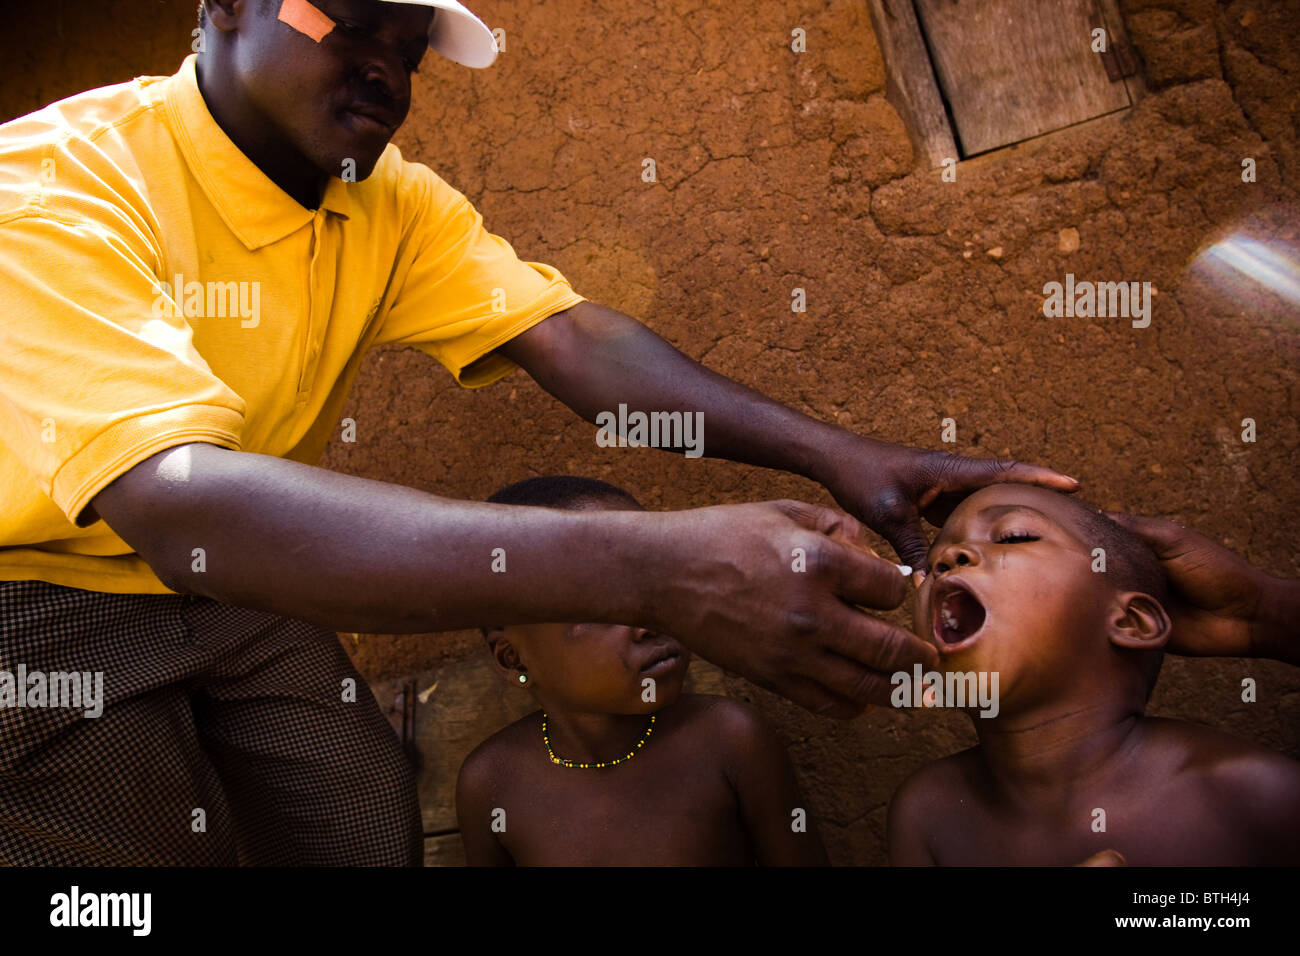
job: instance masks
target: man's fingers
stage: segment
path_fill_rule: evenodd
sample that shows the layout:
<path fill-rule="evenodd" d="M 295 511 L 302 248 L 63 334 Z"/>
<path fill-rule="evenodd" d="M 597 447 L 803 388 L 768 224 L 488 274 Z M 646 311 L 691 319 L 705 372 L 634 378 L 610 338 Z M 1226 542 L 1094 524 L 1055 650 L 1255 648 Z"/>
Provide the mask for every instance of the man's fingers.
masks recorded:
<path fill-rule="evenodd" d="M 908 593 L 907 582 L 894 563 L 836 542 L 827 545 L 828 572 L 837 596 L 847 602 L 879 610 L 893 609 L 904 601 Z"/>
<path fill-rule="evenodd" d="M 1013 461 L 999 480 L 1003 482 L 1014 482 L 1033 485 L 1069 493 L 1077 492 L 1081 486 L 1081 482 L 1075 478 L 1046 467 Z"/>
<path fill-rule="evenodd" d="M 834 699 L 850 702 L 860 714 L 868 704 L 887 705 L 892 691 L 891 674 L 867 668 L 852 660 L 828 652 L 819 657 L 810 678 Z"/>
<path fill-rule="evenodd" d="M 1141 537 L 1152 542 L 1171 540 L 1185 529 L 1168 519 L 1158 519 L 1116 511 L 1104 511 L 1105 515 L 1117 523 Z"/>
<path fill-rule="evenodd" d="M 817 531 L 828 536 L 847 541 L 863 549 L 871 551 L 869 530 L 859 520 L 842 510 L 825 507 L 791 499 L 783 499 L 773 503 L 793 520 L 807 528 Z"/>
<path fill-rule="evenodd" d="M 843 549 L 828 548 L 826 552 L 839 594 L 846 600 L 878 609 L 891 609 L 898 606 L 906 597 L 906 588 L 896 586 L 901 575 L 898 566 L 882 558 L 871 545 L 871 533 L 866 525 L 847 513 L 840 510 L 788 499 L 774 502 L 788 517 L 807 528 L 825 535 L 837 544 L 844 545 Z M 904 563 L 916 568 L 916 561 L 924 562 L 929 545 L 920 528 L 919 522 L 913 519 L 911 529 L 920 540 L 912 545 L 913 561 L 903 557 Z M 891 545 L 901 556 L 900 545 L 891 540 Z"/>
<path fill-rule="evenodd" d="M 748 679 L 767 690 L 782 696 L 814 714 L 841 719 L 849 719 L 860 715 L 869 704 L 859 704 L 852 699 L 836 693 L 816 680 L 785 671 L 774 678 L 765 679 L 753 674 Z"/>
<path fill-rule="evenodd" d="M 825 646 L 828 651 L 860 668 L 890 674 L 911 669 L 914 664 L 920 663 L 927 668 L 937 667 L 939 662 L 938 652 L 932 645 L 906 630 L 851 607 L 833 610 L 826 624 L 827 639 Z M 844 687 L 836 687 L 839 694 L 847 693 Z M 821 680 L 825 675 L 814 673 Z"/>
<path fill-rule="evenodd" d="M 924 492 L 918 502 L 918 508 L 923 511 L 941 494 L 962 491 L 972 491 L 991 484 L 1012 482 L 1033 485 L 1069 493 L 1077 492 L 1082 485 L 1078 480 L 1049 468 L 1024 463 L 1014 459 L 980 459 L 963 456 L 952 456 L 942 463 L 940 480 Z"/>
<path fill-rule="evenodd" d="M 1166 519 L 1158 519 L 1105 510 L 1104 514 L 1146 542 L 1162 561 L 1177 556 L 1188 551 L 1188 530 L 1177 523 Z"/>
<path fill-rule="evenodd" d="M 882 529 L 881 533 L 887 539 L 902 563 L 916 570 L 928 570 L 928 555 L 931 544 L 924 533 L 918 516 L 912 515 L 899 524 Z"/>
<path fill-rule="evenodd" d="M 785 675 L 778 684 L 774 684 L 768 688 L 783 696 L 816 715 L 840 719 L 852 719 L 862 714 L 869 705 L 869 701 L 859 704 L 854 699 L 840 695 L 814 680 L 793 675 Z"/>
<path fill-rule="evenodd" d="M 970 491 L 961 491 L 959 492 L 943 492 L 932 499 L 924 508 L 920 509 L 923 517 L 930 524 L 936 527 L 940 527 L 945 524 L 957 506 L 974 492 Z"/>

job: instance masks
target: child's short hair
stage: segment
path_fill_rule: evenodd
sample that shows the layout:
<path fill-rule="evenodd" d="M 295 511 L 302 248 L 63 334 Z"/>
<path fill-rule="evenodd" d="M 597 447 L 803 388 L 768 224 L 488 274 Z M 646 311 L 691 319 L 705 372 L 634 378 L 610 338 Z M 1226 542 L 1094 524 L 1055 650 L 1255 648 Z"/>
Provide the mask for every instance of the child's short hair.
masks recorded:
<path fill-rule="evenodd" d="M 1105 557 L 1106 573 L 1119 589 L 1147 594 L 1165 606 L 1169 594 L 1166 575 L 1158 557 L 1142 539 L 1104 514 L 1096 505 L 1079 498 L 1062 494 L 1074 507 L 1091 548 L 1102 547 Z M 1147 696 L 1148 700 L 1156 683 L 1163 659 L 1163 650 L 1134 652 L 1146 655 Z"/>
<path fill-rule="evenodd" d="M 1105 551 L 1106 571 L 1122 589 L 1148 594 L 1163 604 L 1168 596 L 1167 578 L 1159 559 L 1141 538 L 1113 520 L 1092 503 L 1074 496 L 1061 495 L 1075 507 L 1087 536 L 1094 547 L 1101 547 Z"/>
<path fill-rule="evenodd" d="M 586 504 L 609 503 L 617 502 L 631 505 L 639 509 L 641 505 L 629 492 L 601 480 L 569 475 L 553 475 L 528 479 L 509 485 L 492 494 L 486 501 L 492 503 L 576 510 Z"/>

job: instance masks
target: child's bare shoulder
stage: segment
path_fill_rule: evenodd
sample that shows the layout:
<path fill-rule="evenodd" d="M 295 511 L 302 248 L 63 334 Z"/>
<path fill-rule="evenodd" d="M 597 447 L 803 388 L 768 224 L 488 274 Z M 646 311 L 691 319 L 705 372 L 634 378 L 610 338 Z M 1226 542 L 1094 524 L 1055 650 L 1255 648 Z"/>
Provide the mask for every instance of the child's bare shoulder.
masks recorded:
<path fill-rule="evenodd" d="M 540 747 L 540 710 L 524 717 L 493 734 L 477 746 L 462 763 L 458 777 L 458 789 L 482 790 L 509 773 L 510 768 L 517 765 L 520 755 L 528 752 L 529 742 Z"/>
<path fill-rule="evenodd" d="M 1300 764 L 1283 755 L 1208 727 L 1176 720 L 1148 718 L 1152 744 L 1166 750 L 1176 761 L 1180 775 L 1199 786 L 1208 798 L 1240 814 L 1246 814 L 1264 825 L 1285 821 L 1300 822 Z"/>
<path fill-rule="evenodd" d="M 895 790 L 888 807 L 886 825 L 890 860 L 893 865 L 933 865 L 936 861 L 934 846 L 948 838 L 946 828 L 950 820 L 959 819 L 950 811 L 953 800 L 965 802 L 975 789 L 975 775 L 978 770 L 978 747 L 967 750 L 924 764 L 911 773 Z"/>
<path fill-rule="evenodd" d="M 756 745 L 765 745 L 776 738 L 775 730 L 756 708 L 746 703 L 718 695 L 682 694 L 674 706 L 674 717 L 678 725 L 690 725 L 692 732 L 707 732 L 714 740 L 731 748 L 744 748 Z"/>
<path fill-rule="evenodd" d="M 1185 721 L 1166 718 L 1143 718 L 1148 727 L 1150 745 L 1164 749 L 1180 761 L 1180 769 L 1215 776 L 1221 783 L 1246 782 L 1258 772 L 1300 772 L 1300 764 L 1281 754 L 1210 727 Z"/>
<path fill-rule="evenodd" d="M 903 813 L 929 810 L 953 799 L 973 792 L 976 787 L 976 775 L 981 765 L 977 746 L 922 765 L 905 778 L 895 791 L 891 801 L 890 813 L 899 812 Z"/>

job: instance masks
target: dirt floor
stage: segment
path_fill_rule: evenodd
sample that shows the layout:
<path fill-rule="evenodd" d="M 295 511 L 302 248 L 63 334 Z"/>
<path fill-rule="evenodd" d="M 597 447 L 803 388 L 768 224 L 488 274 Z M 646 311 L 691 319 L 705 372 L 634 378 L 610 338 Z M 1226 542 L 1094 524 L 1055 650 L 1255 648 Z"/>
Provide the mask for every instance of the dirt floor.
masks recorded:
<path fill-rule="evenodd" d="M 884 94 L 885 73 L 864 0 L 752 0 L 741 17 L 723 0 L 669 0 L 653 5 L 565 0 L 536 4 L 473 0 L 476 13 L 506 31 L 507 51 L 490 71 L 471 71 L 430 55 L 419 72 L 413 115 L 395 139 L 407 158 L 426 162 L 479 206 L 490 229 L 510 240 L 522 257 L 556 264 L 583 295 L 640 318 L 693 358 L 814 416 L 883 439 L 977 455 L 1015 455 L 1081 476 L 1087 498 L 1103 506 L 1175 517 L 1226 543 L 1274 575 L 1299 575 L 1296 460 L 1300 450 L 1300 309 L 1256 284 L 1202 273 L 1191 263 L 1211 243 L 1248 236 L 1300 260 L 1299 3 L 1262 0 L 1120 2 L 1149 89 L 1134 108 L 959 164 L 956 183 L 916 167 L 907 130 Z M 434 361 L 411 350 L 372 353 L 348 403 L 358 442 L 331 446 L 325 466 L 454 497 L 482 498 L 503 484 L 533 475 L 571 471 L 618 483 L 657 510 L 788 496 L 831 503 L 824 491 L 799 478 L 647 451 L 596 447 L 593 430 L 519 373 L 486 391 L 461 391 Z M 917 766 L 974 740 L 966 717 L 876 709 L 852 724 L 819 719 L 735 679 L 728 692 L 761 706 L 785 737 L 835 863 L 882 863 L 885 808 L 894 787 Z M 0 116 L 14 116 L 84 88 L 174 69 L 189 48 L 193 3 L 48 0 L 9 20 Z M 1150 712 L 1196 720 L 1300 757 L 1300 670 L 1266 662 L 1168 659 Z M 1072 272 L 1080 279 L 1150 281 L 1156 288 L 1151 327 L 1133 330 L 1124 319 L 1044 318 L 1042 287 Z M 344 639 L 364 674 L 377 681 L 483 652 L 478 633 Z M 1240 680 L 1257 678 L 1259 703 L 1240 702 Z M 958 443 L 941 445 L 942 418 L 956 419 Z M 789 50 L 792 28 L 807 30 L 807 53 Z M 790 312 L 793 288 L 806 289 L 808 312 Z M 659 183 L 641 182 L 643 158 L 656 160 Z M 1245 417 L 1256 421 L 1257 442 L 1239 440 Z M 1256 160 L 1257 182 L 1242 182 L 1242 159 Z"/>

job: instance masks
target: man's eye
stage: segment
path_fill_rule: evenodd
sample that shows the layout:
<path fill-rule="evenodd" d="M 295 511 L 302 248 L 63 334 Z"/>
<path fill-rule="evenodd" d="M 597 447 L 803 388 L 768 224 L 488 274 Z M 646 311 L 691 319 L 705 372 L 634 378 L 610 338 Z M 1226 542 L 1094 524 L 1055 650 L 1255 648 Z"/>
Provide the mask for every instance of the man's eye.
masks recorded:
<path fill-rule="evenodd" d="M 1039 536 L 1026 532 L 1005 532 L 997 538 L 997 543 L 1001 544 L 1006 543 L 1013 543 L 1039 540 Z"/>

